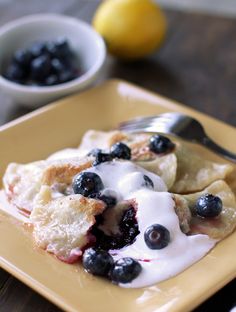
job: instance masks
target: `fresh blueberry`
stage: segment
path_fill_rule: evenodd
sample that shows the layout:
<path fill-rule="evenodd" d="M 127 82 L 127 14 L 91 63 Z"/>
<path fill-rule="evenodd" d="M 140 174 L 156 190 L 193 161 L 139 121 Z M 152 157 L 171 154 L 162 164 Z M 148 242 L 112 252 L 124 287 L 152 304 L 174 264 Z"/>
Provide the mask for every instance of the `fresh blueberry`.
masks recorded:
<path fill-rule="evenodd" d="M 139 262 L 130 257 L 126 257 L 126 258 L 119 259 L 119 260 L 115 262 L 113 268 L 111 269 L 110 276 L 111 280 L 116 283 L 129 283 L 138 276 L 141 272 L 142 268 Z"/>
<path fill-rule="evenodd" d="M 109 208 L 113 207 L 117 204 L 117 200 L 116 197 L 112 196 L 109 196 L 104 194 L 98 193 L 99 194 L 95 194 L 89 197 L 95 198 L 99 200 L 101 200 L 105 203 L 107 208 Z"/>
<path fill-rule="evenodd" d="M 73 179 L 72 187 L 75 194 L 80 194 L 86 197 L 94 197 L 94 194 L 96 194 L 100 192 L 104 187 L 103 183 L 100 177 L 100 176 L 95 173 L 91 172 L 82 172 L 75 176 L 74 181 Z"/>
<path fill-rule="evenodd" d="M 196 208 L 196 212 L 199 216 L 208 218 L 215 217 L 216 217 L 221 213 L 222 209 L 222 200 L 217 196 L 215 196 L 211 194 L 204 194 L 197 200 L 195 208 Z"/>
<path fill-rule="evenodd" d="M 54 45 L 51 50 L 52 51 L 54 56 L 58 58 L 70 57 L 72 53 L 72 52 L 69 45 L 68 41 L 64 38 L 58 38 L 54 43 Z"/>
<path fill-rule="evenodd" d="M 57 74 L 58 74 L 62 73 L 65 69 L 65 67 L 63 63 L 58 59 L 57 58 L 53 58 L 51 61 L 52 71 Z"/>
<path fill-rule="evenodd" d="M 11 63 L 4 74 L 4 77 L 12 81 L 19 82 L 25 78 L 25 73 L 23 69 L 18 64 L 14 63 Z"/>
<path fill-rule="evenodd" d="M 95 160 L 93 164 L 95 166 L 101 164 L 101 163 L 111 161 L 113 158 L 111 154 L 102 152 L 102 151 L 98 152 L 97 152 L 95 156 Z"/>
<path fill-rule="evenodd" d="M 95 248 L 88 248 L 84 253 L 82 261 L 83 265 L 84 268 L 90 273 L 96 275 L 103 276 L 107 276 L 113 265 L 113 259 L 112 257 L 107 251 L 94 249 Z"/>
<path fill-rule="evenodd" d="M 144 181 L 144 186 L 148 187 L 146 188 L 154 189 L 154 185 L 152 180 L 146 175 L 143 175 Z"/>
<path fill-rule="evenodd" d="M 51 64 L 50 59 L 47 55 L 43 55 L 36 58 L 31 62 L 31 78 L 37 81 L 42 81 L 50 75 L 51 69 Z"/>
<path fill-rule="evenodd" d="M 92 195 L 88 197 L 93 198 L 100 200 L 101 200 L 106 204 L 106 208 L 110 208 L 115 206 L 117 203 L 117 196 L 116 192 L 110 189 L 105 189 L 101 191 L 102 192 L 92 194 Z"/>
<path fill-rule="evenodd" d="M 115 158 L 117 158 L 129 160 L 131 159 L 131 151 L 129 147 L 125 144 L 121 142 L 119 142 L 111 146 L 111 155 Z"/>
<path fill-rule="evenodd" d="M 46 86 L 50 86 L 55 85 L 59 83 L 57 75 L 52 75 L 48 76 L 45 80 L 45 82 L 44 80 Z"/>
<path fill-rule="evenodd" d="M 13 61 L 20 65 L 20 66 L 26 70 L 28 69 L 32 60 L 32 56 L 30 52 L 26 50 L 20 49 L 16 51 L 13 57 Z"/>
<path fill-rule="evenodd" d="M 49 86 L 67 82 L 79 77 L 79 69 L 77 57 L 71 49 L 67 40 L 63 38 L 59 38 L 58 40 L 50 41 L 35 42 L 28 49 L 20 49 L 15 52 L 12 59 L 12 63 L 3 75 L 8 79 L 19 83 L 23 83 L 31 86 L 36 85 L 42 86 L 44 85 Z"/>
<path fill-rule="evenodd" d="M 64 83 L 70 81 L 74 79 L 78 76 L 74 71 L 70 70 L 65 70 L 59 74 L 59 79 L 60 83 Z"/>
<path fill-rule="evenodd" d="M 79 74 L 78 68 L 80 67 L 79 64 L 79 62 L 77 57 L 71 50 L 71 56 L 67 57 L 64 57 L 63 60 L 63 64 L 64 64 L 66 68 L 78 74 L 77 75 Z"/>
<path fill-rule="evenodd" d="M 164 248 L 169 244 L 170 240 L 170 234 L 168 230 L 163 226 L 159 224 L 153 224 L 147 228 L 144 234 L 144 239 L 147 246 L 151 249 L 160 249 Z"/>
<path fill-rule="evenodd" d="M 42 42 L 35 42 L 37 43 L 33 43 L 29 49 L 29 51 L 32 57 L 34 58 L 38 58 L 38 57 L 43 55 L 47 53 L 47 50 L 46 43 Z"/>
<path fill-rule="evenodd" d="M 162 135 L 153 135 L 150 139 L 149 146 L 150 150 L 155 153 L 157 154 L 166 153 L 172 151 L 175 145 L 174 144 L 170 139 Z"/>
<path fill-rule="evenodd" d="M 91 156 L 96 157 L 97 154 L 101 152 L 102 152 L 102 150 L 98 148 L 94 148 L 96 149 L 92 149 L 87 155 L 87 156 Z"/>
<path fill-rule="evenodd" d="M 48 54 L 52 57 L 50 58 L 54 58 L 56 57 L 55 54 L 56 49 L 55 42 L 53 41 L 49 41 L 45 43 L 45 45 L 47 53 L 50 53 Z"/>
<path fill-rule="evenodd" d="M 109 208 L 113 207 L 117 204 L 117 200 L 116 197 L 104 195 L 100 195 L 102 196 L 99 196 L 99 199 L 105 202 L 107 208 Z"/>

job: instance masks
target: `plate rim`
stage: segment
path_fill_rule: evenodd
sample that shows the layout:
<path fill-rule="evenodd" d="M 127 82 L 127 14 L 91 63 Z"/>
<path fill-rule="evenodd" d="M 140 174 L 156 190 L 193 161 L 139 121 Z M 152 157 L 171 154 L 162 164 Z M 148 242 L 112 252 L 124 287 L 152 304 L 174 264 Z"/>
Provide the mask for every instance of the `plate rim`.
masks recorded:
<path fill-rule="evenodd" d="M 49 293 L 47 288 L 43 289 L 42 284 L 39 285 L 35 284 L 35 280 L 29 280 L 28 277 L 12 268 L 9 264 L 5 263 L 0 255 L 0 264 L 2 268 L 31 288 L 38 293 L 59 307 L 64 309 L 68 311 L 76 311 L 68 305 L 57 294 L 52 291 Z M 213 117 L 186 106 L 176 101 L 148 90 L 142 87 L 137 86 L 131 83 L 118 79 L 110 79 L 92 89 L 98 89 L 108 85 L 113 88 L 115 86 L 120 83 L 125 84 L 137 89 L 142 90 L 145 94 L 150 94 L 155 97 L 163 100 L 169 102 L 178 109 L 179 106 L 188 109 L 192 112 L 205 117 L 210 118 L 214 122 L 219 123 L 235 132 L 236 130 L 233 126 L 226 123 Z M 16 119 L 5 124 L 0 127 L 0 132 L 4 132 L 11 128 L 16 126 L 32 118 L 36 117 L 41 114 L 47 114 L 48 111 L 54 109 L 59 106 L 64 106 L 65 100 L 76 98 L 82 94 L 89 93 L 91 92 L 91 88 L 85 91 L 62 99 L 58 101 L 52 103 L 36 110 Z M 221 288 L 229 282 L 235 278 L 232 276 L 228 276 L 219 286 L 219 284 L 210 291 L 209 295 L 200 299 L 196 300 L 196 303 L 190 308 L 194 308 Z"/>

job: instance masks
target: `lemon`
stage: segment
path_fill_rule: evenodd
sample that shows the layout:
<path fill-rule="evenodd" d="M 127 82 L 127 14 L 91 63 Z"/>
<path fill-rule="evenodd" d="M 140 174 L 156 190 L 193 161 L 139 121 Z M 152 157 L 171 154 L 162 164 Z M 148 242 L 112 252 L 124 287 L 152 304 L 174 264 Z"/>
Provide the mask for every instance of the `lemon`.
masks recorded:
<path fill-rule="evenodd" d="M 105 0 L 98 8 L 93 19 L 93 26 L 103 37 L 107 43 L 108 51 L 112 54 L 118 57 L 132 59 L 143 57 L 151 53 L 161 45 L 166 33 L 166 20 L 165 16 L 159 7 L 152 0 Z"/>

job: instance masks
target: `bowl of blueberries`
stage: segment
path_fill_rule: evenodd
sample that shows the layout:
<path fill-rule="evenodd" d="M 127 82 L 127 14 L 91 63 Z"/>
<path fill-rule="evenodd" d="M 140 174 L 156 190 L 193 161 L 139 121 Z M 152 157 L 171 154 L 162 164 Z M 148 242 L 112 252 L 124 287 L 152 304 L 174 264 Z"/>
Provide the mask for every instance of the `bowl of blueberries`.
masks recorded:
<path fill-rule="evenodd" d="M 0 28 L 0 88 L 6 93 L 12 97 L 15 102 L 29 107 L 34 108 L 86 88 L 94 82 L 104 63 L 106 56 L 106 46 L 101 36 L 88 24 L 75 18 L 57 14 L 38 14 L 24 17 L 9 23 Z"/>

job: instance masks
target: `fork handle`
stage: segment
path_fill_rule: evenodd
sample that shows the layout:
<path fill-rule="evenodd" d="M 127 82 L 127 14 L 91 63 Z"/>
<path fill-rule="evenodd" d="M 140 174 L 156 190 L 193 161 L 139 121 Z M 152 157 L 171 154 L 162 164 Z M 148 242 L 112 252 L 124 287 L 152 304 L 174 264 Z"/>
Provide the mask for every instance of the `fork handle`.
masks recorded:
<path fill-rule="evenodd" d="M 233 153 L 223 148 L 213 141 L 213 140 L 206 136 L 201 141 L 202 144 L 206 147 L 219 154 L 225 158 L 231 161 L 236 163 L 236 154 Z"/>

